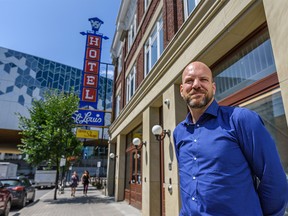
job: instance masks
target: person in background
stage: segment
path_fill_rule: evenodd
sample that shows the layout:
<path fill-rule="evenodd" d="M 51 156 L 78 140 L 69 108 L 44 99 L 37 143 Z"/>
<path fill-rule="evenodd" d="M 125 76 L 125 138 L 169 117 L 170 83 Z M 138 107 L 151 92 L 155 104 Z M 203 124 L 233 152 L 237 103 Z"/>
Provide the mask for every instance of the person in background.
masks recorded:
<path fill-rule="evenodd" d="M 88 171 L 86 170 L 85 170 L 81 178 L 83 186 L 83 193 L 86 197 L 87 195 L 88 187 L 90 180 L 90 176 Z"/>
<path fill-rule="evenodd" d="M 182 76 L 182 83 L 180 87 L 180 94 L 188 106 L 189 112 L 185 120 L 178 124 L 173 133 L 174 142 L 179 171 L 182 207 L 179 215 L 219 215 L 248 216 L 272 215 L 283 216 L 287 202 L 288 190 L 286 176 L 280 161 L 275 143 L 258 114 L 245 108 L 223 106 L 219 106 L 214 97 L 216 86 L 213 80 L 210 68 L 202 62 L 191 62 L 184 70 Z"/>
<path fill-rule="evenodd" d="M 71 188 L 71 196 L 75 197 L 76 187 L 78 186 L 79 178 L 76 172 L 77 171 L 74 171 L 71 177 L 71 186 L 70 184 Z"/>

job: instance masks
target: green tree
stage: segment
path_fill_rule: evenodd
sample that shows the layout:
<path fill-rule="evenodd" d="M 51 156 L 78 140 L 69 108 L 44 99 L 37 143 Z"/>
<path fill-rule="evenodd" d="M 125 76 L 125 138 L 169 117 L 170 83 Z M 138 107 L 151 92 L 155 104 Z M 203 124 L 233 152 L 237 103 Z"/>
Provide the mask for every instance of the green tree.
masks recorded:
<path fill-rule="evenodd" d="M 33 101 L 32 106 L 29 110 L 30 117 L 21 116 L 18 112 L 19 123 L 19 127 L 21 130 L 22 137 L 21 144 L 18 145 L 19 150 L 24 154 L 27 161 L 29 164 L 36 166 L 44 162 L 48 162 L 57 167 L 57 173 L 55 181 L 55 186 L 54 199 L 57 200 L 57 195 L 60 167 L 60 161 L 61 157 L 69 158 L 77 156 L 81 153 L 82 143 L 78 140 L 73 132 L 73 128 L 75 128 L 74 122 L 72 116 L 78 108 L 79 99 L 75 94 L 55 91 L 46 92 L 43 100 L 37 100 Z M 66 165 L 66 170 L 70 166 L 69 161 Z"/>

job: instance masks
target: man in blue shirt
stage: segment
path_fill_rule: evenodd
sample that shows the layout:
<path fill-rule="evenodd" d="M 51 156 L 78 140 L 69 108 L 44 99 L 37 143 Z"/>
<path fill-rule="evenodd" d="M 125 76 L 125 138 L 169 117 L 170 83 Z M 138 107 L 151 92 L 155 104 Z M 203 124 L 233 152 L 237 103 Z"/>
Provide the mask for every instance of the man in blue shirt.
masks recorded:
<path fill-rule="evenodd" d="M 186 102 L 190 111 L 185 120 L 176 127 L 173 133 L 174 142 L 180 177 L 180 186 L 182 203 L 181 216 L 199 215 L 228 216 L 255 216 L 266 215 L 283 216 L 287 202 L 288 190 L 286 176 L 281 164 L 275 143 L 265 127 L 260 117 L 253 111 L 243 108 L 219 106 L 214 97 L 216 86 L 213 80 L 211 71 L 208 66 L 200 62 L 192 62 L 183 71 L 180 89 L 181 96 Z"/>

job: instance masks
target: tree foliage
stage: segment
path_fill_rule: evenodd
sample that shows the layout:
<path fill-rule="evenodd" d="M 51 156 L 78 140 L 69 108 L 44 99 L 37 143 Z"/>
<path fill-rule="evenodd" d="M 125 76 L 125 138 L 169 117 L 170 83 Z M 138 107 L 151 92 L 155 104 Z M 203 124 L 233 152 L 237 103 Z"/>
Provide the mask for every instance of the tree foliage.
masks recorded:
<path fill-rule="evenodd" d="M 81 152 L 82 145 L 73 132 L 73 128 L 75 127 L 72 116 L 78 108 L 79 98 L 74 94 L 55 91 L 45 93 L 44 99 L 33 101 L 32 106 L 29 110 L 30 117 L 21 116 L 18 112 L 19 123 L 19 127 L 21 130 L 22 137 L 21 144 L 18 145 L 19 150 L 24 154 L 27 161 L 29 163 L 36 166 L 44 162 L 48 162 L 53 165 L 57 166 L 59 174 L 59 166 L 61 157 L 68 158 L 78 156 Z M 57 183 L 58 181 L 58 173 L 57 175 Z"/>

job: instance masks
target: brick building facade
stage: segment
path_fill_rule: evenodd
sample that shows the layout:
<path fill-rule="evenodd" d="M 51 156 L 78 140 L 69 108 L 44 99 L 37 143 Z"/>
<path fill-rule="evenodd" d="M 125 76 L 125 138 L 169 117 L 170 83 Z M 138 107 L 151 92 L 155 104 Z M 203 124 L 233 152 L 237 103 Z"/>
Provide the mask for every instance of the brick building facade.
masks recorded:
<path fill-rule="evenodd" d="M 203 61 L 212 68 L 213 74 L 217 86 L 216 99 L 219 104 L 241 106 L 254 110 L 264 119 L 268 129 L 276 141 L 282 164 L 286 172 L 288 171 L 288 161 L 287 130 L 288 96 L 287 50 L 283 46 L 288 29 L 283 17 L 288 15 L 288 3 L 283 0 L 273 2 L 266 0 L 222 1 L 218 0 L 123 0 L 118 14 L 115 33 L 111 49 L 115 70 L 113 121 L 109 128 L 110 138 L 109 151 L 118 156 L 108 161 L 108 194 L 115 196 L 115 200 L 125 200 L 133 206 L 142 210 L 143 215 L 179 215 L 180 204 L 177 163 L 174 151 L 172 135 L 166 137 L 158 142 L 150 129 L 155 125 L 161 125 L 163 129 L 173 131 L 176 125 L 186 117 L 187 108 L 179 93 L 182 71 L 189 62 L 196 60 Z M 138 138 L 143 142 L 137 147 L 133 145 L 133 138 Z"/>

